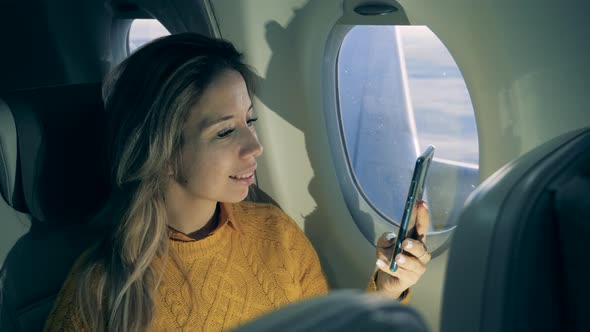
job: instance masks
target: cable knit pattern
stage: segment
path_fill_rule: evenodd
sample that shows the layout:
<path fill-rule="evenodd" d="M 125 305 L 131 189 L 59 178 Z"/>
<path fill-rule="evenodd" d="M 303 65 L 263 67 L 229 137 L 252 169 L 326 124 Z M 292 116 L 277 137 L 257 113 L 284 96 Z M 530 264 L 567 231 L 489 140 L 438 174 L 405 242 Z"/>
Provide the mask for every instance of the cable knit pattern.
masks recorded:
<path fill-rule="evenodd" d="M 155 267 L 163 269 L 163 279 L 155 293 L 156 311 L 152 331 L 221 331 L 228 330 L 282 306 L 302 299 L 327 293 L 328 289 L 316 252 L 297 224 L 279 209 L 269 204 L 243 202 L 236 204 L 222 204 L 219 226 L 207 237 L 200 240 L 192 240 L 182 233 L 170 232 L 170 249 L 176 253 L 187 274 L 186 279 L 175 260 L 158 258 L 154 261 Z M 81 331 L 74 299 L 77 280 L 75 266 L 58 297 L 55 307 L 46 324 L 46 331 Z"/>

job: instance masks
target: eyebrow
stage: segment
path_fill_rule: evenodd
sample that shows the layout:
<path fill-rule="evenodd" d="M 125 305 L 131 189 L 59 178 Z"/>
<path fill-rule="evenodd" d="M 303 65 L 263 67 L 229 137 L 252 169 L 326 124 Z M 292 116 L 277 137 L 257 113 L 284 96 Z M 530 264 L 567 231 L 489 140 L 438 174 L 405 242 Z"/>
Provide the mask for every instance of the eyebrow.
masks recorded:
<path fill-rule="evenodd" d="M 234 115 L 228 115 L 212 120 L 208 120 L 204 121 L 203 125 L 201 126 L 202 130 L 208 129 L 209 128 L 217 124 L 231 119 L 234 118 Z M 253 108 L 253 104 L 251 104 L 247 110 L 246 112 L 248 112 L 252 110 Z"/>

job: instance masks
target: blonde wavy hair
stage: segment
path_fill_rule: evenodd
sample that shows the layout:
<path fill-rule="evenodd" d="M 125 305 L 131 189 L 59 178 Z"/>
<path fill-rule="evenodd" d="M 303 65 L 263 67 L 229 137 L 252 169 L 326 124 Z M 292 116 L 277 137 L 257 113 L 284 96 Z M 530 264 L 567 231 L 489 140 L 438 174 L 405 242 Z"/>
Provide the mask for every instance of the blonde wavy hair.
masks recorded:
<path fill-rule="evenodd" d="M 243 63 L 241 54 L 228 42 L 190 33 L 183 33 L 160 38 L 140 48 L 112 71 L 103 84 L 103 99 L 109 119 L 109 150 L 114 191 L 108 204 L 95 219 L 94 224 L 101 235 L 101 240 L 86 253 L 80 267 L 80 277 L 76 297 L 83 324 L 90 330 L 143 331 L 149 329 L 155 313 L 154 295 L 161 273 L 152 264 L 154 258 L 171 256 L 167 244 L 167 218 L 163 194 L 170 178 L 169 170 L 178 171 L 180 150 L 182 143 L 181 129 L 189 111 L 212 81 L 225 70 L 235 70 L 242 75 L 250 92 L 254 85 L 255 76 L 250 67 Z"/>

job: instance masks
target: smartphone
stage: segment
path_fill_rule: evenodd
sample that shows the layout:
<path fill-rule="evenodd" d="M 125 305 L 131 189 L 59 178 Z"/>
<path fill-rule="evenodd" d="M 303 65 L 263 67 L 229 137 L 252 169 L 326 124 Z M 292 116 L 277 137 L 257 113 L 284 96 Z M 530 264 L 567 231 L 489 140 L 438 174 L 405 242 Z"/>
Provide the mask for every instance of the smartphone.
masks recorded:
<path fill-rule="evenodd" d="M 416 238 L 415 229 L 417 204 L 422 200 L 426 178 L 434 153 L 435 148 L 430 144 L 423 153 L 423 154 L 418 157 L 416 161 L 403 213 L 396 242 L 390 262 L 390 269 L 393 273 L 397 270 L 398 266 L 394 258 L 401 252 L 403 251 L 402 246 L 403 241 L 407 238 Z"/>

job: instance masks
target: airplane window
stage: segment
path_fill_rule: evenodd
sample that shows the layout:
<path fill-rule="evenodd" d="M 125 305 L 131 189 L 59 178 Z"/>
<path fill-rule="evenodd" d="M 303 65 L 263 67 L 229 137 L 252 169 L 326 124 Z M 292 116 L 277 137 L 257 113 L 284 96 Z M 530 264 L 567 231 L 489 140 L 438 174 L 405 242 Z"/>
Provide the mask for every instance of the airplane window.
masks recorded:
<path fill-rule="evenodd" d="M 169 31 L 156 19 L 135 19 L 132 23 L 129 31 L 128 40 L 128 46 L 129 54 L 139 47 L 148 42 L 159 37 L 170 35 Z"/>
<path fill-rule="evenodd" d="M 434 230 L 447 229 L 467 197 L 479 182 L 478 138 L 473 107 L 463 78 L 455 62 L 440 40 L 425 26 L 356 26 L 349 31 L 342 43 L 337 60 L 337 84 L 342 134 L 349 166 L 357 188 L 369 205 L 395 225 L 401 218 L 415 159 L 430 143 L 436 147 L 435 158 L 432 162 L 426 188 L 426 200 L 430 203 Z"/>

